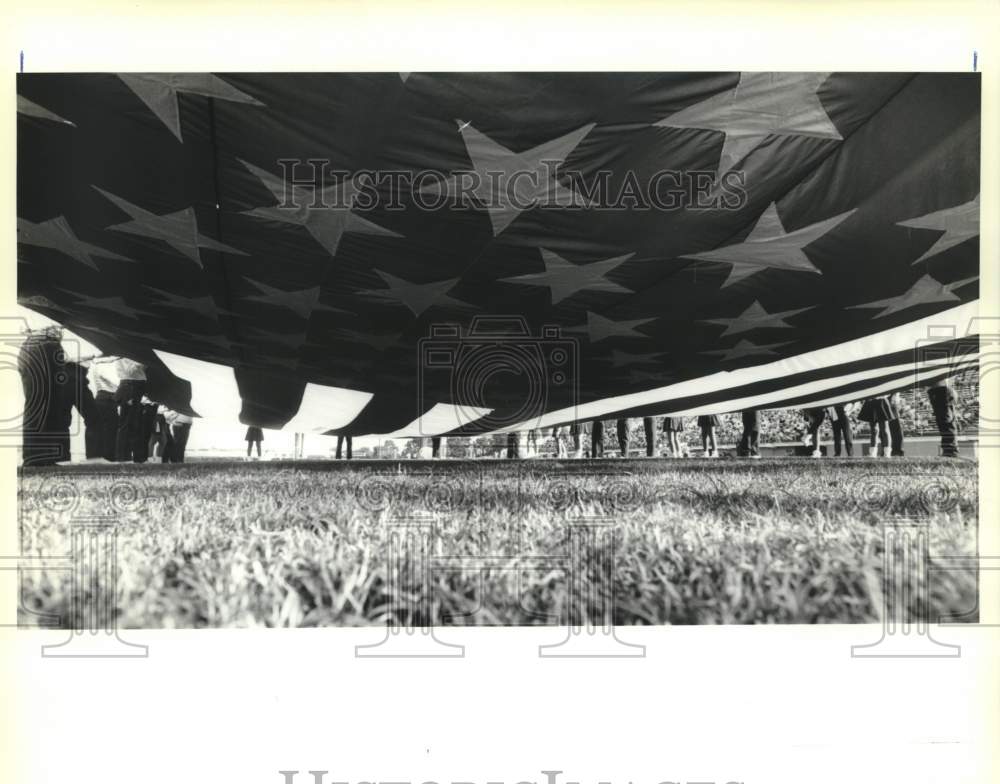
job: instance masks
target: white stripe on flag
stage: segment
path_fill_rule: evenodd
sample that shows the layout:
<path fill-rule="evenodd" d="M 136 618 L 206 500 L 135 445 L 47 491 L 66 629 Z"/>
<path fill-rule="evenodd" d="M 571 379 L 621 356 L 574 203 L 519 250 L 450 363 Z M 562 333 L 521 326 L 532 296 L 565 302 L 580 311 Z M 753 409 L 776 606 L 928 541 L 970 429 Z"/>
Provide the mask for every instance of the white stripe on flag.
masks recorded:
<path fill-rule="evenodd" d="M 849 394 L 836 395 L 811 401 L 801 407 L 820 408 L 839 403 L 851 402 L 898 391 L 903 387 L 909 386 L 917 382 L 928 382 L 950 375 L 957 370 L 971 369 L 976 366 L 976 361 L 971 361 L 966 364 L 952 365 L 938 365 L 934 367 L 924 367 L 903 383 L 901 379 L 881 383 L 854 391 Z M 794 405 L 795 401 L 789 397 L 790 405 L 775 407 L 799 407 Z"/>
<path fill-rule="evenodd" d="M 440 435 L 472 423 L 490 414 L 493 409 L 438 403 L 431 409 L 408 425 L 392 433 L 379 435 L 386 438 L 425 437 Z"/>
<path fill-rule="evenodd" d="M 307 382 L 297 414 L 281 428 L 285 431 L 307 433 L 319 433 L 344 427 L 357 417 L 373 397 L 372 393 L 311 383 Z"/>
<path fill-rule="evenodd" d="M 233 368 L 228 366 L 191 358 L 154 349 L 154 352 L 174 375 L 190 382 L 192 391 L 191 408 L 202 418 L 234 422 L 238 422 L 242 407 L 242 402 Z"/>
<path fill-rule="evenodd" d="M 956 337 L 964 336 L 978 317 L 979 304 L 976 300 L 946 311 L 879 333 L 762 365 L 723 372 L 646 391 L 607 398 L 548 413 L 531 421 L 530 428 L 544 428 L 567 422 L 612 418 L 615 413 L 637 407 L 693 396 L 712 394 L 754 383 L 866 360 L 903 351 L 915 351 L 918 346 L 929 341 L 929 335 L 943 327 L 953 327 Z M 698 407 L 697 414 L 725 413 L 743 408 L 766 408 L 768 403 L 823 390 L 856 380 L 883 375 L 891 370 L 883 367 L 871 371 L 828 378 L 750 398 L 730 399 Z M 493 432 L 508 432 L 526 429 L 525 422 Z M 685 411 L 662 411 L 666 415 L 691 415 Z M 915 367 L 912 363 L 902 367 Z M 859 393 L 853 399 L 864 396 Z"/>

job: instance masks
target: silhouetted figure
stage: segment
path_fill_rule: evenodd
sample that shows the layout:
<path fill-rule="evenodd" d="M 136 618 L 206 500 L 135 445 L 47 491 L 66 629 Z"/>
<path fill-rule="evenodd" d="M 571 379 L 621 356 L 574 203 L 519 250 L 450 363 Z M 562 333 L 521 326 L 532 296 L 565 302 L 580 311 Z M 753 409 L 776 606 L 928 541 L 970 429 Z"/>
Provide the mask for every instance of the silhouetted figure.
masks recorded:
<path fill-rule="evenodd" d="M 117 434 L 119 422 L 118 404 L 116 400 L 116 393 L 119 381 L 115 367 L 116 357 L 101 357 L 91 361 L 90 374 L 94 382 L 96 422 L 96 445 L 98 456 L 110 461 L 116 460 L 117 450 Z"/>
<path fill-rule="evenodd" d="M 760 458 L 759 447 L 759 411 L 755 409 L 741 411 L 741 416 L 743 429 L 742 436 L 737 449 L 738 455 L 745 457 L 756 458 Z"/>
<path fill-rule="evenodd" d="M 886 398 L 878 396 L 864 400 L 858 418 L 869 425 L 870 431 L 870 448 L 869 457 L 886 456 L 889 452 L 889 440 L 887 432 L 887 422 L 889 421 L 891 412 Z"/>
<path fill-rule="evenodd" d="M 948 379 L 944 378 L 932 383 L 927 389 L 927 394 L 935 417 L 937 428 L 941 438 L 941 456 L 946 457 L 958 457 L 957 436 L 958 429 L 955 408 L 957 401 L 957 396 Z"/>
<path fill-rule="evenodd" d="M 643 417 L 643 423 L 646 446 L 646 457 L 653 457 L 656 453 L 656 444 L 657 434 L 655 417 Z"/>
<path fill-rule="evenodd" d="M 519 440 L 519 434 L 515 432 L 507 433 L 507 438 L 506 457 L 509 459 L 514 459 L 520 457 Z"/>
<path fill-rule="evenodd" d="M 627 458 L 629 454 L 629 420 L 626 418 L 620 418 L 616 420 L 616 432 L 620 453 L 621 458 Z"/>
<path fill-rule="evenodd" d="M 346 444 L 346 459 L 352 459 L 352 436 L 348 435 L 338 435 L 337 438 L 336 455 L 336 459 L 341 459 L 342 457 L 344 444 Z"/>
<path fill-rule="evenodd" d="M 167 409 L 164 415 L 170 432 L 170 445 L 169 462 L 180 463 L 185 461 L 186 446 L 192 424 L 192 418 L 188 415 Z"/>
<path fill-rule="evenodd" d="M 249 426 L 246 431 L 245 438 L 247 445 L 247 457 L 251 457 L 251 451 L 255 445 L 258 459 L 261 457 L 261 443 L 264 438 L 261 427 Z"/>
<path fill-rule="evenodd" d="M 899 409 L 900 403 L 899 393 L 892 393 L 886 399 L 889 410 L 887 424 L 889 432 L 891 449 L 891 455 L 895 457 L 900 457 L 904 456 L 903 445 L 904 438 Z"/>
<path fill-rule="evenodd" d="M 831 422 L 833 434 L 835 456 L 839 457 L 842 453 L 842 446 L 848 457 L 853 456 L 853 444 L 850 418 L 846 410 L 845 404 L 838 404 L 826 408 L 826 413 Z"/>
<path fill-rule="evenodd" d="M 604 431 L 603 420 L 592 420 L 591 433 L 591 458 L 603 457 L 603 433 Z"/>
<path fill-rule="evenodd" d="M 121 356 L 114 362 L 119 381 L 115 397 L 119 408 L 119 415 L 116 445 L 116 460 L 123 461 L 145 462 L 148 435 L 145 431 L 142 400 L 146 385 L 145 369 L 141 363 Z"/>

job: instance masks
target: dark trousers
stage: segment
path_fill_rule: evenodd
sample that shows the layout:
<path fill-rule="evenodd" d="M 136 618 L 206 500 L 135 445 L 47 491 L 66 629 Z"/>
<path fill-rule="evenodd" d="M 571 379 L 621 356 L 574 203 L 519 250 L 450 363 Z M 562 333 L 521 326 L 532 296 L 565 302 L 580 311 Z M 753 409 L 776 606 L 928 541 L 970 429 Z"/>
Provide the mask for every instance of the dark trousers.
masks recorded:
<path fill-rule="evenodd" d="M 654 456 L 656 449 L 656 430 L 654 417 L 644 417 L 643 420 L 644 433 L 646 442 L 646 454 L 648 458 Z"/>
<path fill-rule="evenodd" d="M 169 454 L 170 462 L 179 463 L 184 462 L 187 442 L 191 427 L 191 423 L 179 423 L 172 425 L 167 425 L 170 431 Z M 258 451 L 260 442 L 258 442 Z"/>
<path fill-rule="evenodd" d="M 841 456 L 842 441 L 847 456 L 853 456 L 853 444 L 850 420 L 846 417 L 833 419 L 832 426 L 835 452 L 835 456 Z"/>
<path fill-rule="evenodd" d="M 342 459 L 343 447 L 346 441 L 346 459 L 352 459 L 352 436 L 337 435 L 336 459 Z"/>
<path fill-rule="evenodd" d="M 440 456 L 441 438 L 440 436 L 431 438 L 432 452 L 432 457 L 437 458 Z"/>
<path fill-rule="evenodd" d="M 888 425 L 891 447 L 891 454 L 894 456 L 904 456 L 903 445 L 903 433 L 900 420 L 897 418 L 888 421 Z"/>
<path fill-rule="evenodd" d="M 594 420 L 592 424 L 591 435 L 591 458 L 603 457 L 603 421 L 599 420 Z"/>
<path fill-rule="evenodd" d="M 112 461 L 116 459 L 116 444 L 118 425 L 118 406 L 112 393 L 108 391 L 100 391 L 95 399 L 96 417 L 96 425 L 93 429 L 96 433 L 96 446 L 98 451 L 96 456 Z"/>
<path fill-rule="evenodd" d="M 870 445 L 874 450 L 876 443 L 876 437 L 878 441 L 879 448 L 884 454 L 888 444 L 888 438 L 885 420 L 870 424 Z"/>
<path fill-rule="evenodd" d="M 741 456 L 756 455 L 759 453 L 759 429 L 757 423 L 744 423 L 744 427 L 738 448 L 738 452 Z"/>
<path fill-rule="evenodd" d="M 83 420 L 85 449 L 85 456 L 89 459 L 102 457 L 102 438 L 100 426 L 100 416 L 97 410 L 96 400 L 91 392 L 86 380 L 85 372 L 81 377 L 81 382 L 77 391 L 79 395 L 77 406 Z"/>
<path fill-rule="evenodd" d="M 513 459 L 519 457 L 519 441 L 518 432 L 507 433 L 506 457 L 509 459 Z"/>
<path fill-rule="evenodd" d="M 250 457 L 254 446 L 256 445 L 257 456 L 260 457 L 262 452 L 260 439 L 248 439 L 247 442 L 247 457 Z"/>
<path fill-rule="evenodd" d="M 627 457 L 629 452 L 629 434 L 628 419 L 618 419 L 616 422 L 617 437 L 619 445 L 620 453 L 622 457 Z"/>
<path fill-rule="evenodd" d="M 159 457 L 162 463 L 166 463 L 171 462 L 173 450 L 173 440 L 170 427 L 167 423 L 163 415 L 157 413 L 155 421 L 155 429 L 149 440 L 148 456 L 152 458 Z"/>
<path fill-rule="evenodd" d="M 957 439 L 957 422 L 955 412 L 955 401 L 953 389 L 945 387 L 929 387 L 927 392 L 941 439 L 941 455 L 949 457 L 958 456 Z"/>
<path fill-rule="evenodd" d="M 819 431 L 825 419 L 825 411 L 820 410 L 818 411 L 810 412 L 809 421 L 809 432 L 812 442 L 812 450 L 815 451 L 819 450 Z"/>
<path fill-rule="evenodd" d="M 131 381 L 127 380 L 120 383 L 115 396 L 120 406 L 116 444 L 116 460 L 121 461 L 145 462 L 146 456 L 146 446 L 149 435 L 144 433 L 143 406 L 140 401 L 144 393 L 145 381 Z"/>

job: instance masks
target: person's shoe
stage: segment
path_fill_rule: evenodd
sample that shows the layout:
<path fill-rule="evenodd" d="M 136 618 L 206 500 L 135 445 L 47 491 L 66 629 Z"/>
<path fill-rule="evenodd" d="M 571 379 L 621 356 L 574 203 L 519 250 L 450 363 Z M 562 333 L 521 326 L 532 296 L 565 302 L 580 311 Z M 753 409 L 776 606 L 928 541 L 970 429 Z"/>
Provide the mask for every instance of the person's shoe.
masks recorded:
<path fill-rule="evenodd" d="M 761 455 L 759 454 L 752 454 L 748 457 L 750 457 L 750 459 L 761 459 Z"/>
<path fill-rule="evenodd" d="M 822 454 L 820 450 L 813 450 L 810 456 L 812 458 L 821 458 Z"/>

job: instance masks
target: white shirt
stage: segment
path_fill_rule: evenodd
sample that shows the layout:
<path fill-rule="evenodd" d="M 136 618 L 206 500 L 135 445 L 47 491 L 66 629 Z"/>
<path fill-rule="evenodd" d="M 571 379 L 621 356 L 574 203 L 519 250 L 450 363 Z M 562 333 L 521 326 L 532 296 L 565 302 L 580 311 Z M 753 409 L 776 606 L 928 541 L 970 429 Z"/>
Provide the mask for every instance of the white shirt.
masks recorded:
<path fill-rule="evenodd" d="M 124 357 L 120 357 L 115 363 L 116 369 L 121 380 L 142 380 L 146 380 L 146 376 L 144 366 L 140 363 Z"/>
<path fill-rule="evenodd" d="M 117 390 L 119 383 L 119 377 L 115 367 L 116 361 L 95 361 L 91 366 L 89 372 L 89 377 L 93 382 L 93 391 L 95 396 L 101 392 L 109 392 L 113 393 Z"/>

